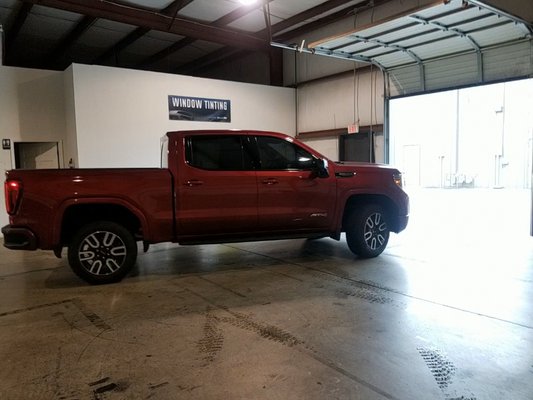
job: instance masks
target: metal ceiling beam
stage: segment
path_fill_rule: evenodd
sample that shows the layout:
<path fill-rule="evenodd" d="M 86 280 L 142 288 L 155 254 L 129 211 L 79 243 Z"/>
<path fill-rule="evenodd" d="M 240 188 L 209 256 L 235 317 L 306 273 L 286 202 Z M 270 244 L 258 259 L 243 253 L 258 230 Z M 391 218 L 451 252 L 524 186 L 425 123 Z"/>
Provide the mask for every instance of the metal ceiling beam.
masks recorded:
<path fill-rule="evenodd" d="M 505 17 L 510 19 L 519 24 L 523 25 L 524 29 L 530 34 L 528 35 L 533 35 L 533 25 L 529 22 L 519 17 L 492 6 L 483 1 L 477 0 L 464 0 L 468 4 L 472 4 L 481 8 L 489 11 L 501 17 Z"/>
<path fill-rule="evenodd" d="M 93 17 L 89 17 L 85 16 L 60 42 L 50 54 L 47 58 L 46 65 L 51 66 L 58 63 L 62 58 L 71 46 L 93 25 L 97 18 Z"/>
<path fill-rule="evenodd" d="M 185 36 L 249 50 L 258 50 L 267 51 L 268 43 L 264 40 L 253 35 L 231 29 L 215 27 L 211 25 L 183 18 L 173 18 L 155 11 L 110 1 L 92 0 L 20 0 L 26 3 L 39 5 L 68 11 L 94 17 L 101 18 L 136 26 Z"/>
<path fill-rule="evenodd" d="M 288 29 L 292 26 L 303 22 L 308 19 L 318 16 L 327 12 L 346 3 L 346 0 L 342 1 L 338 0 L 330 0 L 320 5 L 312 8 L 276 24 L 271 27 L 272 34 L 278 40 L 283 40 L 287 37 L 295 37 L 284 31 Z M 347 16 L 349 12 L 353 12 L 357 9 L 362 9 L 369 6 L 374 3 L 377 4 L 384 4 L 393 0 L 366 0 L 359 4 L 350 6 L 339 11 L 334 14 L 334 20 L 329 15 L 323 19 L 327 22 L 323 23 L 321 19 L 305 25 L 304 31 L 307 32 L 311 31 L 321 24 L 331 23 Z M 196 61 L 193 61 L 177 68 L 176 73 L 186 73 L 195 70 Z M 210 66 L 209 58 L 209 54 L 204 57 L 200 58 L 202 68 L 206 68 Z M 222 54 L 224 51 L 229 52 L 233 48 L 227 47 L 216 51 Z M 268 30 L 267 28 L 258 33 L 258 35 L 264 37 Z M 219 63 L 223 57 L 219 57 L 210 64 Z M 299 35 L 302 31 L 302 28 L 297 28 Z M 283 32 L 280 36 L 276 34 Z"/>
<path fill-rule="evenodd" d="M 177 51 L 195 42 L 196 38 L 186 37 L 174 43 L 168 47 L 149 57 L 139 63 L 137 66 L 146 67 L 162 60 Z M 263 5 L 274 0 L 266 0 L 259 4 L 251 7 L 249 6 L 243 6 L 238 8 L 211 23 L 217 27 L 223 27 L 245 16 Z"/>
<path fill-rule="evenodd" d="M 176 0 L 173 4 L 173 5 L 177 11 L 178 11 L 184 8 L 189 4 L 193 2 L 195 0 Z"/>
<path fill-rule="evenodd" d="M 23 3 L 18 10 L 16 15 L 12 24 L 6 32 L 6 40 L 5 44 L 6 48 L 6 56 L 9 57 L 13 44 L 17 37 L 19 33 L 33 6 L 33 4 L 29 4 Z"/>
<path fill-rule="evenodd" d="M 291 28 L 293 26 L 301 23 L 307 20 L 328 12 L 333 9 L 341 6 L 345 4 L 347 0 L 330 0 L 325 2 L 300 13 L 282 21 L 272 26 L 272 32 L 275 37 L 275 34 Z M 353 5 L 347 9 L 354 9 L 356 5 Z M 367 1 L 364 2 L 368 4 L 371 0 Z"/>
<path fill-rule="evenodd" d="M 191 74 L 196 71 L 204 69 L 216 63 L 218 63 L 230 57 L 234 56 L 239 58 L 249 53 L 243 52 L 231 47 L 224 47 L 199 58 L 195 60 L 177 68 L 174 72 L 181 74 Z"/>
<path fill-rule="evenodd" d="M 313 48 L 299 47 L 296 45 L 288 45 L 272 42 L 271 44 L 272 46 L 288 50 L 296 51 L 302 53 L 313 54 L 346 60 L 354 61 L 371 64 L 375 65 L 384 71 L 384 67 L 378 62 L 368 57 L 350 53 L 339 51 L 333 51 L 326 48 L 318 47 Z"/>
<path fill-rule="evenodd" d="M 312 22 L 300 26 L 300 27 L 281 32 L 277 29 L 277 33 L 273 35 L 277 41 L 281 41 L 283 42 L 316 30 L 322 27 L 339 21 L 346 18 L 351 15 L 355 17 L 358 14 L 363 11 L 385 4 L 395 0 L 367 0 L 360 3 L 342 9 Z M 293 26 L 298 24 L 294 23 Z"/>
<path fill-rule="evenodd" d="M 92 62 L 95 64 L 102 64 L 106 60 L 114 56 L 116 57 L 121 52 L 126 48 L 142 37 L 148 33 L 152 29 L 142 27 L 138 27 L 133 31 L 107 50 L 101 55 Z"/>
<path fill-rule="evenodd" d="M 139 27 L 122 39 L 92 62 L 99 65 L 109 58 L 116 56 L 122 51 L 129 46 L 146 34 L 152 29 L 143 27 Z M 162 14 L 166 15 L 175 17 L 181 8 L 188 4 L 194 0 L 176 0 L 162 10 L 158 11 Z M 172 25 L 172 22 L 169 24 Z"/>

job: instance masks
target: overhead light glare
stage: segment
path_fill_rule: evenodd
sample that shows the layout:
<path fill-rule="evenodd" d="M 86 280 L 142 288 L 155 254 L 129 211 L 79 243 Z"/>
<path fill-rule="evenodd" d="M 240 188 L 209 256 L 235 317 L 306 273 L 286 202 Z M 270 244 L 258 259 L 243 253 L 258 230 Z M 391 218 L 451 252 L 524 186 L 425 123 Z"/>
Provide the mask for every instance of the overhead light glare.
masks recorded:
<path fill-rule="evenodd" d="M 244 5 L 249 5 L 253 4 L 257 2 L 257 0 L 239 0 L 240 3 Z"/>

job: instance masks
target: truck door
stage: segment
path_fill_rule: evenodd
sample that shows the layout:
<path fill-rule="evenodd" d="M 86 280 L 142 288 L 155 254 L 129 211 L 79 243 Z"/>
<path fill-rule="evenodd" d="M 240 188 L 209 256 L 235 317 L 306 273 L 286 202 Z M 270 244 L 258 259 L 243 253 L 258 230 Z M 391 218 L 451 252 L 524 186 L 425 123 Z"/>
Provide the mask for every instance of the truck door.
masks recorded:
<path fill-rule="evenodd" d="M 237 234 L 251 232 L 257 230 L 257 182 L 251 156 L 246 144 L 249 139 L 243 135 L 226 135 L 207 134 L 187 136 L 185 140 L 185 161 L 179 169 L 177 213 L 178 227 L 178 238 L 200 235 L 204 236 L 215 236 L 219 234 Z"/>
<path fill-rule="evenodd" d="M 258 202 L 259 222 L 260 229 L 269 231 L 306 232 L 328 232 L 335 208 L 335 177 L 321 178 L 317 177 L 316 170 L 316 158 L 306 150 L 287 140 L 268 136 L 256 136 L 260 165 L 257 175 L 259 198 Z"/>

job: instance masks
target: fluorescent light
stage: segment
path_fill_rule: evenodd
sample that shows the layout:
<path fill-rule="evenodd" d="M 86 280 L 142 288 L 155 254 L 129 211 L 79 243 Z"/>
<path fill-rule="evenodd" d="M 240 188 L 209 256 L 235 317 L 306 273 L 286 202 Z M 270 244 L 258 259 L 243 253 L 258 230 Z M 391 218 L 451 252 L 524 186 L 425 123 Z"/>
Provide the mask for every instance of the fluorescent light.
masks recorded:
<path fill-rule="evenodd" d="M 249 5 L 253 4 L 257 2 L 257 0 L 239 0 L 241 4 L 245 5 Z"/>

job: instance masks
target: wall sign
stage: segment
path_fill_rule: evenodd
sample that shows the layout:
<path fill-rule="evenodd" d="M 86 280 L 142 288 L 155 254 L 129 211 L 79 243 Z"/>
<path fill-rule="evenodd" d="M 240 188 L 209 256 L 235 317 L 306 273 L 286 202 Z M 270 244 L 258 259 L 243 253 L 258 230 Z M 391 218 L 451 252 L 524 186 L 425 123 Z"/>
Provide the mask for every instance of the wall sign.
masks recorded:
<path fill-rule="evenodd" d="M 193 121 L 214 122 L 231 122 L 231 100 L 202 98 L 181 96 L 168 95 L 169 120 Z"/>
<path fill-rule="evenodd" d="M 10 139 L 2 139 L 2 149 L 6 150 L 10 150 L 11 148 L 11 143 Z"/>

